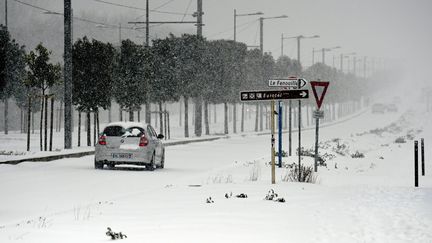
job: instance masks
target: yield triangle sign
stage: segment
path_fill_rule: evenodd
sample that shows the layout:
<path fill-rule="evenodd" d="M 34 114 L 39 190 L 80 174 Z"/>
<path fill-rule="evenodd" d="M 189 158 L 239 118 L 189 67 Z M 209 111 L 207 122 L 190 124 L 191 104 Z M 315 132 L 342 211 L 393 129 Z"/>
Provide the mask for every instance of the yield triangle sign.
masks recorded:
<path fill-rule="evenodd" d="M 329 82 L 327 81 L 312 81 L 310 82 L 312 89 L 313 93 L 318 107 L 319 110 L 321 106 L 325 95 L 328 87 L 329 86 Z"/>

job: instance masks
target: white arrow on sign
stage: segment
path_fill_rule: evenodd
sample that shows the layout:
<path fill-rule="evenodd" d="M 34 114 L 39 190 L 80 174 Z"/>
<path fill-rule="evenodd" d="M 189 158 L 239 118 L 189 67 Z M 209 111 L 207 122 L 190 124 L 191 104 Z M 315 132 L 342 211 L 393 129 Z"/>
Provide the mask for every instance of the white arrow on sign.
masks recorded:
<path fill-rule="evenodd" d="M 289 88 L 298 89 L 304 87 L 307 83 L 307 81 L 306 80 L 302 78 L 298 78 L 294 79 L 289 78 L 287 79 L 270 79 L 268 83 L 268 86 L 271 87 L 285 87 Z"/>
<path fill-rule="evenodd" d="M 303 91 L 303 92 L 300 93 L 300 96 L 305 97 L 307 96 L 307 93 Z"/>

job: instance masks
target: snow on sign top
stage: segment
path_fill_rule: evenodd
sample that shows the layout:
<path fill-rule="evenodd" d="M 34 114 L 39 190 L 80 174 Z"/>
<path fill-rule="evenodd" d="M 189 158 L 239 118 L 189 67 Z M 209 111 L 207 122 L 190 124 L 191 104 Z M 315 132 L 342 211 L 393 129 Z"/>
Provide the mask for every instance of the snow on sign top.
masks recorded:
<path fill-rule="evenodd" d="M 312 89 L 313 93 L 318 107 L 319 110 L 321 106 L 325 95 L 328 87 L 329 86 L 329 82 L 327 81 L 312 81 L 310 82 Z"/>

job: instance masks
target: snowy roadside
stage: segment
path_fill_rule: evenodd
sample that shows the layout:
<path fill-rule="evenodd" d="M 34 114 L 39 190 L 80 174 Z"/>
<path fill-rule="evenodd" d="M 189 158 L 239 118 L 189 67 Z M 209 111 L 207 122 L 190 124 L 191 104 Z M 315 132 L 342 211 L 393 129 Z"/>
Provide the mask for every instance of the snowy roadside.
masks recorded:
<path fill-rule="evenodd" d="M 94 154 L 94 147 L 89 147 L 85 146 L 81 147 L 74 146 L 72 149 L 66 150 L 60 146 L 63 133 L 56 133 L 54 139 L 55 142 L 53 147 L 53 151 L 39 151 L 35 148 L 29 152 L 18 148 L 24 148 L 26 143 L 26 135 L 20 133 L 12 132 L 11 134 L 0 137 L 0 144 L 2 144 L 2 148 L 0 151 L 0 164 L 17 164 L 26 161 L 31 161 L 35 162 L 44 161 L 51 161 L 66 158 L 80 157 Z M 264 132 L 246 132 L 237 134 L 221 135 L 206 135 L 202 137 L 178 138 L 174 138 L 163 141 L 166 146 L 172 146 L 198 142 L 204 142 L 217 140 L 223 138 L 242 137 L 260 135 L 270 135 L 269 130 Z M 370 110 L 368 107 L 344 118 L 323 124 L 320 125 L 321 128 L 332 126 L 348 121 Z M 32 136 L 32 144 L 38 144 L 38 137 Z M 308 131 L 314 129 L 314 126 L 308 126 L 302 131 Z M 291 131 L 296 132 L 299 130 L 295 127 Z M 285 134 L 289 132 L 286 129 L 282 131 Z"/>
<path fill-rule="evenodd" d="M 317 184 L 291 182 L 282 180 L 290 172 L 288 164 L 298 163 L 296 155 L 284 158 L 285 167 L 276 169 L 277 185 L 271 185 L 270 176 L 268 136 L 240 136 L 208 142 L 167 147 L 167 164 L 165 169 L 150 172 L 134 168 L 120 168 L 97 171 L 92 169 L 92 156 L 75 159 L 65 159 L 58 163 L 23 163 L 16 166 L 0 165 L 0 193 L 6 196 L 1 200 L 0 242 L 106 242 L 111 240 L 105 235 L 107 226 L 124 233 L 129 237 L 120 242 L 268 242 L 430 242 L 432 238 L 432 178 L 429 173 L 432 169 L 432 163 L 426 162 L 426 176 L 420 178 L 420 188 L 413 188 L 413 139 L 425 138 L 427 149 L 432 138 L 432 131 L 428 124 L 432 114 L 424 115 L 417 111 L 380 115 L 365 113 L 355 119 L 321 130 L 321 153 L 327 166 L 319 167 Z M 302 145 L 306 150 L 313 147 L 313 131 L 305 131 Z M 263 200 L 270 189 L 274 190 L 285 202 Z M 313 157 L 303 155 L 302 163 L 310 166 L 313 162 Z M 426 149 L 427 162 L 432 158 L 431 150 Z M 395 142 L 400 137 L 405 138 L 405 143 Z M 205 203 L 210 196 L 214 203 Z M 243 193 L 247 198 L 235 197 Z"/>

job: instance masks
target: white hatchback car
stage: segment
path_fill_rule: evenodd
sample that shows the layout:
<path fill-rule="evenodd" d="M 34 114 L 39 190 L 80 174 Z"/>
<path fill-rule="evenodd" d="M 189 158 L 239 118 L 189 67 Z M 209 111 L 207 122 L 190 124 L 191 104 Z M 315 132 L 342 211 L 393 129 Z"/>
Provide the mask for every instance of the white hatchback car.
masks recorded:
<path fill-rule="evenodd" d="M 161 134 L 157 135 L 152 125 L 133 122 L 115 122 L 107 125 L 101 134 L 95 148 L 95 169 L 103 169 L 104 164 L 111 168 L 112 168 L 116 165 L 128 164 L 129 165 L 141 165 L 146 166 L 147 169 L 152 170 L 156 168 L 164 168 L 165 152 L 164 146 L 161 140 L 165 137 Z"/>

